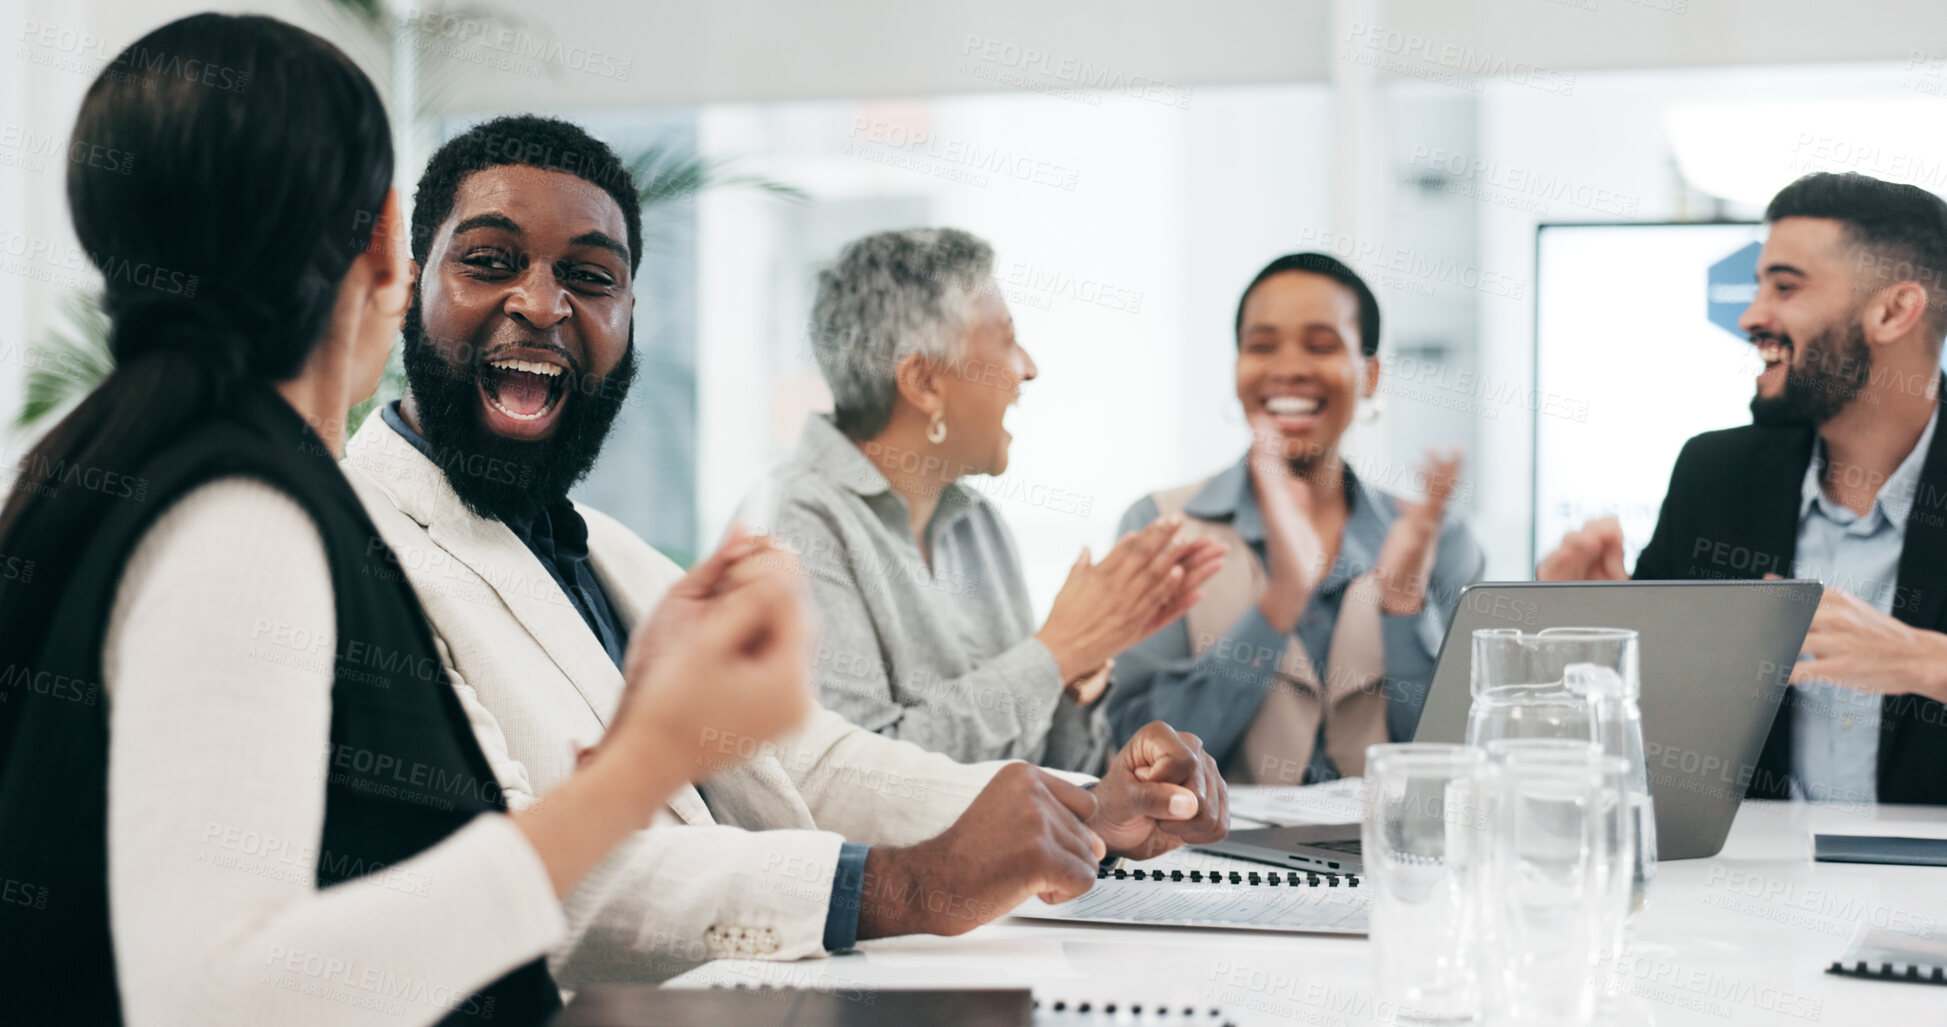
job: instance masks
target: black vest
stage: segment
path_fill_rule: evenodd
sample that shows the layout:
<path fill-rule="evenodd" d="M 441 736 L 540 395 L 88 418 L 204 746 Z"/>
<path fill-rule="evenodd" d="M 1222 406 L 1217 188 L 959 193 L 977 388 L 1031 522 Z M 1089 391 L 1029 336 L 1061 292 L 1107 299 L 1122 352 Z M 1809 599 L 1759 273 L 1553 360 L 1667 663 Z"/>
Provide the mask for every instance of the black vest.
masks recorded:
<path fill-rule="evenodd" d="M 325 822 L 314 851 L 318 887 L 379 872 L 431 847 L 483 812 L 505 810 L 504 799 L 444 673 L 422 610 L 360 502 L 321 439 L 269 387 L 245 385 L 230 411 L 161 452 L 133 479 L 141 486 L 107 516 L 63 590 L 38 666 L 0 668 L 0 700 L 22 704 L 11 751 L 0 755 L 0 1006 L 10 1021 L 86 1024 L 121 1022 L 107 895 L 107 700 L 100 686 L 102 643 L 122 572 L 143 534 L 173 502 L 218 477 L 246 475 L 276 487 L 308 511 L 322 536 L 331 571 L 337 622 L 336 652 L 304 655 L 336 661 L 329 743 L 317 760 L 326 784 Z M 539 958 L 470 995 L 451 993 L 448 982 L 402 981 L 378 967 L 265 967 L 268 987 L 326 988 L 356 1001 L 449 1009 L 443 1024 L 539 1025 L 560 1008 L 558 990 Z M 394 870 L 384 882 L 406 890 L 431 884 Z"/>

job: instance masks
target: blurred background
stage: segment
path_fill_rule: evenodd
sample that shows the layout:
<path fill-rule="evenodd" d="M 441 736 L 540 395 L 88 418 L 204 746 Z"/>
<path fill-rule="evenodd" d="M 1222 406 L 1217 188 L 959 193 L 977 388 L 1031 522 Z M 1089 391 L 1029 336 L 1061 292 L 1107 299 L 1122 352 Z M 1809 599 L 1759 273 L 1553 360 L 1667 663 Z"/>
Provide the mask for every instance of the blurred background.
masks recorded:
<path fill-rule="evenodd" d="M 578 493 L 684 563 L 715 539 L 743 494 L 788 451 L 807 412 L 829 407 L 804 332 L 815 269 L 861 233 L 918 225 L 957 225 L 989 239 L 1021 339 L 1042 370 L 1008 423 L 1016 438 L 1009 474 L 971 483 L 992 495 L 1017 534 L 1041 611 L 1082 544 L 1104 548 L 1128 503 L 1235 462 L 1247 438 L 1232 386 L 1232 319 L 1242 286 L 1273 256 L 1303 249 L 1336 253 L 1369 276 L 1385 313 L 1380 414 L 1351 434 L 1352 466 L 1381 487 L 1408 494 L 1424 447 L 1461 444 L 1470 455 L 1461 503 L 1488 552 L 1490 577 L 1524 578 L 1566 525 L 1592 513 L 1621 512 L 1635 547 L 1644 542 L 1678 444 L 1694 431 L 1742 423 L 1758 363 L 1732 328 L 1748 290 L 1764 201 L 1807 171 L 1849 169 L 1942 191 L 1947 180 L 1947 6 L 1933 0 L 1110 0 L 913 3 L 906 0 L 616 0 L 389 3 L 384 0 L 275 0 L 223 7 L 274 14 L 338 41 L 388 91 L 409 189 L 432 146 L 486 115 L 531 110 L 577 119 L 638 163 L 649 202 L 636 331 L 644 371 L 600 466 Z M 175 0 L 8 0 L 0 31 L 0 453 L 9 467 L 88 379 L 95 275 L 74 243 L 62 192 L 73 116 L 87 83 L 141 32 L 206 5 Z"/>

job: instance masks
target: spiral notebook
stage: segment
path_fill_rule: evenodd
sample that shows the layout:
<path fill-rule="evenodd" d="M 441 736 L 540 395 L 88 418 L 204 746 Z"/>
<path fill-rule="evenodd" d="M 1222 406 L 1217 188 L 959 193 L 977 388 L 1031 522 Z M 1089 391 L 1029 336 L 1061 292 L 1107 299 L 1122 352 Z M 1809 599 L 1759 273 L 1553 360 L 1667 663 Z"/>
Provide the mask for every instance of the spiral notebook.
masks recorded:
<path fill-rule="evenodd" d="M 1210 1006 L 1033 995 L 1026 989 L 901 990 L 846 988 L 730 988 L 681 989 L 643 985 L 601 985 L 581 990 L 551 1027 L 716 1027 L 728 1023 L 746 1027 L 905 1027 L 919 1023 L 955 1027 L 1234 1027 L 1234 1022 L 1219 1008 Z"/>
<path fill-rule="evenodd" d="M 1846 952 L 1828 968 L 1827 973 L 1884 980 L 1947 985 L 1947 942 L 1929 937 L 1925 938 L 1863 924 L 1855 934 Z"/>
<path fill-rule="evenodd" d="M 1268 931 L 1364 935 L 1368 931 L 1369 893 L 1361 889 L 1358 875 L 1276 871 L 1255 872 L 1182 870 L 1131 870 L 1099 871 L 1096 886 L 1072 901 L 1050 905 L 1033 898 L 1011 912 L 1013 916 L 1034 919 L 1132 925 L 1221 928 Z"/>

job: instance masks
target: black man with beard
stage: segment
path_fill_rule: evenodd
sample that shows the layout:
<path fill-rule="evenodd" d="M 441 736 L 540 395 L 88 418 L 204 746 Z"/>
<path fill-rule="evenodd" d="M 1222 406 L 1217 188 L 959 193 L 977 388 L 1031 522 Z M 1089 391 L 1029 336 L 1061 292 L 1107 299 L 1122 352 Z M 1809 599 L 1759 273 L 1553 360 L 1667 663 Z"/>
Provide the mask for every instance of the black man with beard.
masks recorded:
<path fill-rule="evenodd" d="M 628 170 L 608 147 L 567 122 L 521 115 L 481 123 L 439 148 L 417 188 L 411 236 L 418 282 L 405 328 L 409 397 L 366 421 L 348 446 L 347 471 L 425 608 L 450 676 L 511 806 L 526 807 L 573 769 L 580 753 L 597 744 L 620 699 L 624 651 L 652 660 L 693 626 L 700 599 L 675 565 L 611 518 L 567 499 L 567 491 L 592 465 L 634 375 L 632 286 L 641 255 L 640 207 Z M 729 736 L 710 740 L 690 757 L 711 766 L 747 758 L 702 788 L 685 790 L 566 900 L 567 940 L 549 959 L 562 986 L 665 978 L 707 959 L 731 956 L 790 959 L 850 948 L 856 940 L 910 933 L 961 934 L 1034 896 L 1059 900 L 1088 890 L 1105 855 L 1142 858 L 1225 835 L 1227 798 L 1217 768 L 1196 739 L 1156 722 L 1137 732 L 1096 781 L 1009 762 L 965 764 L 864 730 L 821 708 L 797 735 L 777 746 Z M 760 545 L 733 532 L 719 555 L 735 582 L 739 549 Z"/>

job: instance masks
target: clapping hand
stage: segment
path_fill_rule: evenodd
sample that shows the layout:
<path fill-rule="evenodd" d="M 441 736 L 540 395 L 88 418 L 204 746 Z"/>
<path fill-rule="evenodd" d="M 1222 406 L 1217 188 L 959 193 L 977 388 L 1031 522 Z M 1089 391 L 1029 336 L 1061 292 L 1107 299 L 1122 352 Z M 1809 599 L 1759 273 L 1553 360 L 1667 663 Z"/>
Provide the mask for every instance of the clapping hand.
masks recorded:
<path fill-rule="evenodd" d="M 1418 501 L 1396 500 L 1398 516 L 1385 538 L 1374 569 L 1381 589 L 1381 611 L 1396 617 L 1420 612 L 1435 560 L 1446 506 L 1458 487 L 1463 454 L 1457 448 L 1439 452 L 1429 450 L 1420 470 L 1426 482 L 1424 497 Z"/>
<path fill-rule="evenodd" d="M 1093 673 L 1106 661 L 1172 622 L 1201 598 L 1200 587 L 1221 567 L 1225 551 L 1222 543 L 1187 532 L 1182 515 L 1170 515 L 1124 536 L 1100 562 L 1093 562 L 1086 547 L 1071 569 L 1037 638 L 1050 649 L 1066 683 Z"/>
<path fill-rule="evenodd" d="M 1250 418 L 1253 440 L 1248 463 L 1266 535 L 1267 586 L 1258 608 L 1271 625 L 1284 632 L 1290 631 L 1327 571 L 1324 544 L 1306 512 L 1312 484 L 1291 470 L 1283 435 L 1268 416 L 1259 414 Z"/>

